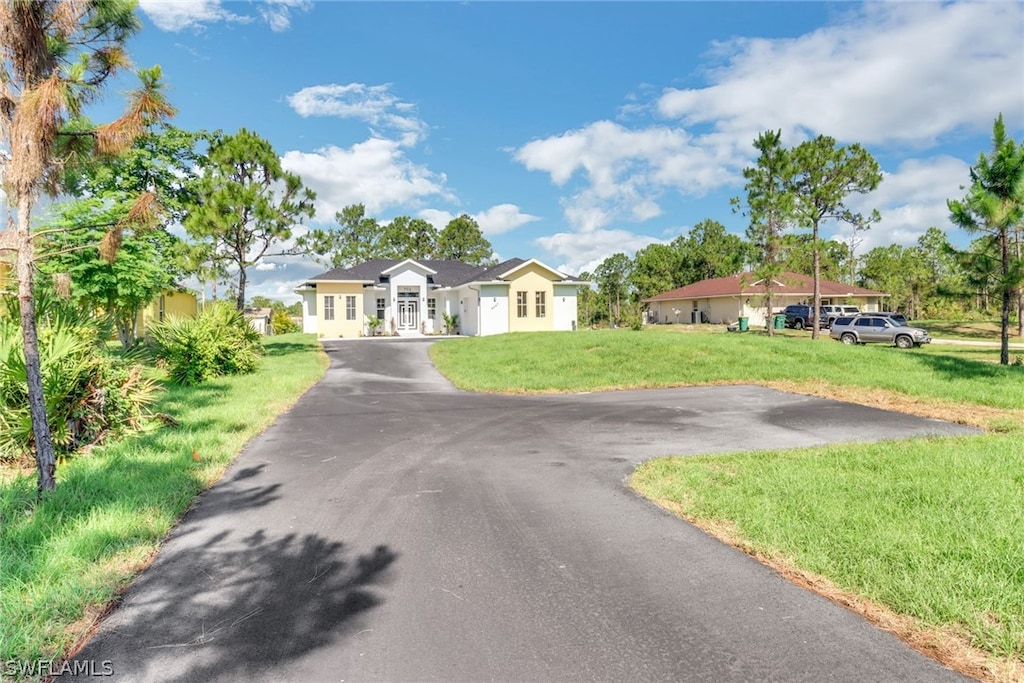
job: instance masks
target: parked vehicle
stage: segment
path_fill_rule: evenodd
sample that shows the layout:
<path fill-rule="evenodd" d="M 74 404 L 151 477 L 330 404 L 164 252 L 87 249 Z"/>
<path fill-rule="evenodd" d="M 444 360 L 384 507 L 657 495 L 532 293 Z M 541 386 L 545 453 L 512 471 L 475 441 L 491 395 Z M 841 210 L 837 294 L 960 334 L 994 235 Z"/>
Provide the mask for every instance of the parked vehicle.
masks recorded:
<path fill-rule="evenodd" d="M 814 323 L 814 317 L 812 311 L 812 306 L 803 304 L 794 304 L 786 307 L 783 312 L 785 316 L 785 326 L 799 330 L 812 327 Z M 819 312 L 821 322 L 819 326 L 823 329 L 828 327 L 828 315 L 823 306 Z"/>
<path fill-rule="evenodd" d="M 823 319 L 827 321 L 830 327 L 833 320 L 841 316 L 849 316 L 858 314 L 860 309 L 856 306 L 848 305 L 822 305 L 823 313 Z"/>
<path fill-rule="evenodd" d="M 863 317 L 878 317 L 889 318 L 904 326 L 908 325 L 908 320 L 903 314 L 891 312 L 863 312 L 856 315 Z"/>
<path fill-rule="evenodd" d="M 926 330 L 901 324 L 891 318 L 877 315 L 858 315 L 836 318 L 831 327 L 830 336 L 848 345 L 878 342 L 893 344 L 902 349 L 917 347 L 932 341 Z"/>

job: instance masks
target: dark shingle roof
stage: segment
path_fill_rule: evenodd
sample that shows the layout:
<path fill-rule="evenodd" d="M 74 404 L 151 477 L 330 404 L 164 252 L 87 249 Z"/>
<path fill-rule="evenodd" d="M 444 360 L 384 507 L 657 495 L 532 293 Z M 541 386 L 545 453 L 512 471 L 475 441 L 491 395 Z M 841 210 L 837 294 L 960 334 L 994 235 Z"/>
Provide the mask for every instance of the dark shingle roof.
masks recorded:
<path fill-rule="evenodd" d="M 434 271 L 433 275 L 428 275 L 428 282 L 438 287 L 457 287 L 471 282 L 496 280 L 504 273 L 526 262 L 523 258 L 512 258 L 492 266 L 473 265 L 458 261 L 425 259 L 415 261 Z M 398 264 L 409 259 L 372 259 L 348 268 L 336 268 L 308 279 L 312 283 L 319 281 L 359 281 L 380 284 L 388 281 L 388 276 L 383 273 Z M 577 278 L 567 277 L 566 281 L 577 282 Z"/>

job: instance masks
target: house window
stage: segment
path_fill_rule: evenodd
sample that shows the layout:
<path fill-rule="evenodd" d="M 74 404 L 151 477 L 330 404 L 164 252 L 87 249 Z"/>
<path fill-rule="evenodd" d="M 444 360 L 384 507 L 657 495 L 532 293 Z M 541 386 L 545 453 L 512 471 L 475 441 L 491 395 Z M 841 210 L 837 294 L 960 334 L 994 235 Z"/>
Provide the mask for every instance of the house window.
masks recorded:
<path fill-rule="evenodd" d="M 517 318 L 526 318 L 528 315 L 527 291 L 517 291 Z"/>
<path fill-rule="evenodd" d="M 535 292 L 535 298 L 536 318 L 542 318 L 546 317 L 546 292 Z"/>
<path fill-rule="evenodd" d="M 386 302 L 385 298 L 376 298 L 376 317 L 382 321 L 385 317 Z"/>
<path fill-rule="evenodd" d="M 165 301 L 165 296 L 161 295 L 159 298 L 159 309 L 158 320 L 162 322 L 165 320 L 165 314 L 166 310 Z"/>
<path fill-rule="evenodd" d="M 346 296 L 346 320 L 356 320 L 356 296 Z"/>
<path fill-rule="evenodd" d="M 324 296 L 323 306 L 324 321 L 333 321 L 335 318 L 335 312 L 334 301 L 335 297 L 332 295 Z"/>
<path fill-rule="evenodd" d="M 428 298 L 427 307 L 428 305 L 428 318 L 432 319 L 436 319 L 437 315 L 436 306 L 436 298 Z"/>

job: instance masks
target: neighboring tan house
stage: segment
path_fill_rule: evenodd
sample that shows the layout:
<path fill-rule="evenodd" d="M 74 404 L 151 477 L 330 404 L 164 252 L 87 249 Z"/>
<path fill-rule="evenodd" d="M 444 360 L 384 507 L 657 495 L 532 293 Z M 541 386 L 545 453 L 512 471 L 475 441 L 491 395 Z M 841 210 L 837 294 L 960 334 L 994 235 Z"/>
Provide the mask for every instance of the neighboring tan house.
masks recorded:
<path fill-rule="evenodd" d="M 327 338 L 352 337 L 370 334 L 369 318 L 382 320 L 381 332 L 410 336 L 444 332 L 444 315 L 458 315 L 457 331 L 462 335 L 481 336 L 520 331 L 571 330 L 577 327 L 577 289 L 587 283 L 560 272 L 538 261 L 514 258 L 492 266 L 479 266 L 448 260 L 372 260 L 347 268 L 337 268 L 311 278 L 295 291 L 303 298 L 303 331 Z"/>
<path fill-rule="evenodd" d="M 648 304 L 647 321 L 651 323 L 691 323 L 702 322 L 725 324 L 736 322 L 740 317 L 748 317 L 750 327 L 765 325 L 768 318 L 766 307 L 764 282 L 749 272 L 726 277 L 704 280 L 642 300 Z M 889 294 L 838 282 L 820 280 L 821 305 L 838 304 L 856 305 L 863 311 L 882 311 L 882 300 Z M 778 312 L 790 304 L 810 303 L 813 298 L 813 277 L 787 272 L 776 277 L 772 295 L 772 312 Z"/>
<path fill-rule="evenodd" d="M 198 305 L 196 295 L 187 291 L 168 291 L 162 293 L 147 307 L 141 311 L 136 318 L 137 336 L 141 337 L 145 335 L 147 326 L 152 322 L 159 322 L 168 317 L 195 318 L 198 312 Z"/>

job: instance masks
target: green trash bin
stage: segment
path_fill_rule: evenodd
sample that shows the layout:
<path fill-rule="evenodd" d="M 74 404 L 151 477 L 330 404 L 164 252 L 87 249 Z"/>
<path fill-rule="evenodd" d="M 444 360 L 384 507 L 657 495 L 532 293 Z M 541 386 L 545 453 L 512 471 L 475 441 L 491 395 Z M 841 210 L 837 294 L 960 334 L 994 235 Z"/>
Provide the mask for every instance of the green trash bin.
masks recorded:
<path fill-rule="evenodd" d="M 774 329 L 781 330 L 785 328 L 785 314 L 776 314 L 774 317 Z"/>
<path fill-rule="evenodd" d="M 739 317 L 739 331 L 743 332 L 748 331 L 749 327 L 749 317 Z"/>

